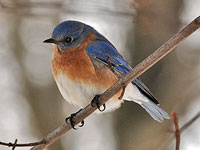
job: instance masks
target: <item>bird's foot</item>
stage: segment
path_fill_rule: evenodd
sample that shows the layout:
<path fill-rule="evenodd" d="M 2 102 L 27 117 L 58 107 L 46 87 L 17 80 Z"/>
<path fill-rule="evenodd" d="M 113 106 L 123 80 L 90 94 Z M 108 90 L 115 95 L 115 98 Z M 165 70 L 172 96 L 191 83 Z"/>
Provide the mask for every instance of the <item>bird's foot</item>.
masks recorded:
<path fill-rule="evenodd" d="M 68 123 L 68 119 L 71 126 L 74 130 L 77 130 L 77 128 L 75 128 L 75 124 L 74 117 L 75 117 L 77 113 L 78 113 L 83 109 L 81 109 L 75 113 L 71 114 L 69 118 L 68 116 L 65 120 L 66 123 Z M 81 122 L 81 126 L 80 124 L 79 127 L 83 127 L 84 125 L 84 120 L 82 120 Z"/>
<path fill-rule="evenodd" d="M 97 107 L 99 111 L 103 112 L 106 108 L 106 105 L 105 104 L 101 105 L 103 106 L 103 109 L 99 108 L 101 107 L 99 103 L 99 99 L 100 95 L 96 95 L 91 102 L 91 106 L 96 107 Z"/>
<path fill-rule="evenodd" d="M 123 100 L 122 99 L 124 95 L 126 86 L 124 86 L 123 85 L 121 94 L 118 98 L 119 100 Z"/>

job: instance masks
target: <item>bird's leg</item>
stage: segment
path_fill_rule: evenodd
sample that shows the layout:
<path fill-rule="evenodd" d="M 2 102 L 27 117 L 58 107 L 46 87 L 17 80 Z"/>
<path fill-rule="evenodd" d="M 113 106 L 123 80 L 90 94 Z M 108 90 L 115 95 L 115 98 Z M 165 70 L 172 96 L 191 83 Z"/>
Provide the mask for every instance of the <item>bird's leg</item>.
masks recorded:
<path fill-rule="evenodd" d="M 117 98 L 120 100 L 123 98 L 125 91 L 126 86 L 124 85 L 122 88 L 122 90 L 121 95 Z"/>
<path fill-rule="evenodd" d="M 91 102 L 91 106 L 96 107 L 97 105 L 98 110 L 102 112 L 105 110 L 106 106 L 107 105 L 103 104 L 103 109 L 100 109 L 99 99 L 100 95 L 96 95 Z"/>
<path fill-rule="evenodd" d="M 71 114 L 69 118 L 68 116 L 65 120 L 65 121 L 67 124 L 69 119 L 70 124 L 73 129 L 77 130 L 77 128 L 75 128 L 75 124 L 74 117 L 75 117 L 77 113 L 78 113 L 83 109 L 81 109 L 75 113 Z M 81 126 L 80 124 L 79 127 L 83 127 L 84 125 L 84 120 L 82 120 L 81 122 Z"/>

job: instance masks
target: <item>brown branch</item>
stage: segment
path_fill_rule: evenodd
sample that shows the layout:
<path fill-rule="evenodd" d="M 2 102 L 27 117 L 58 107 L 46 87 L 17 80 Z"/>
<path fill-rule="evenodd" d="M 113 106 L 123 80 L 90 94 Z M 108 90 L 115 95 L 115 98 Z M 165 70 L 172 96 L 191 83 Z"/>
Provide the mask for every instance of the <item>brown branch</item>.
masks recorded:
<path fill-rule="evenodd" d="M 174 131 L 175 129 L 174 134 L 176 138 L 176 150 L 179 150 L 180 144 L 180 132 L 178 124 L 178 118 L 175 112 L 173 112 L 172 115 L 172 119 L 174 123 Z"/>
<path fill-rule="evenodd" d="M 17 138 L 14 143 L 10 142 L 9 143 L 3 142 L 0 141 L 0 145 L 2 145 L 15 148 L 16 147 L 29 147 L 38 145 L 43 144 L 45 144 L 47 142 L 43 140 L 36 142 L 29 143 L 17 144 Z"/>
<path fill-rule="evenodd" d="M 196 115 L 190 120 L 186 123 L 179 129 L 178 122 L 178 118 L 175 112 L 173 112 L 172 115 L 172 119 L 174 122 L 174 127 L 175 131 L 174 134 L 176 138 L 176 150 L 179 150 L 180 144 L 180 139 L 181 133 L 185 130 L 195 121 L 200 117 L 200 112 Z"/>
<path fill-rule="evenodd" d="M 199 112 L 193 117 L 191 118 L 193 119 L 191 119 L 182 126 L 179 130 L 180 134 L 182 133 L 189 127 L 199 118 L 200 118 L 200 112 Z M 174 136 L 172 135 L 171 134 L 165 142 L 164 140 L 164 143 L 160 146 L 159 150 L 162 150 L 164 146 L 172 140 Z"/>
<path fill-rule="evenodd" d="M 190 35 L 200 27 L 200 16 L 198 17 L 170 39 L 152 54 L 148 57 L 131 71 L 123 77 L 116 83 L 102 94 L 99 97 L 99 104 L 102 105 L 118 92 L 119 92 L 121 88 L 125 85 L 126 85 L 143 73 L 156 63 L 170 52 L 182 41 Z M 68 131 L 72 128 L 70 124 L 65 122 L 55 130 L 47 135 L 44 139 L 47 143 L 39 145 L 32 147 L 31 150 L 41 150 L 47 147 L 53 143 L 57 140 Z M 79 123 L 95 111 L 97 108 L 90 105 L 88 105 L 78 113 L 77 114 L 74 118 L 75 124 Z"/>

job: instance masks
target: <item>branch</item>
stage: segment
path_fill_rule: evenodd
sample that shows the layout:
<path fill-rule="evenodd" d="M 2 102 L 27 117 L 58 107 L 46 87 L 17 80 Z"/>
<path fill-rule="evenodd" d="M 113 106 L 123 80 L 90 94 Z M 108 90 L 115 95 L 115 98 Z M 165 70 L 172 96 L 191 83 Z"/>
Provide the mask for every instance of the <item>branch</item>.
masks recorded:
<path fill-rule="evenodd" d="M 152 54 L 148 57 L 142 62 L 138 65 L 130 72 L 123 77 L 116 83 L 99 96 L 99 104 L 102 105 L 118 92 L 119 92 L 121 88 L 125 85 L 126 85 L 139 76 L 143 73 L 160 60 L 170 52 L 182 41 L 190 35 L 200 27 L 200 15 L 183 29 L 175 35 L 164 44 Z M 47 147 L 53 143 L 57 140 L 68 131 L 72 128 L 70 124 L 65 122 L 55 130 L 47 135 L 43 140 L 46 141 L 45 144 L 41 144 L 33 147 L 31 150 L 41 150 Z M 74 118 L 75 124 L 79 123 L 95 111 L 97 108 L 90 105 L 88 105 L 78 113 L 77 114 Z"/>
<path fill-rule="evenodd" d="M 15 146 L 17 145 L 13 146 L 12 150 L 13 150 L 17 147 Z M 14 143 L 15 144 L 17 144 L 17 140 L 18 142 L 17 138 Z"/>
<path fill-rule="evenodd" d="M 191 119 L 187 122 L 179 129 L 179 133 L 180 135 L 189 127 L 199 118 L 200 118 L 200 111 L 193 117 L 191 118 L 193 119 Z M 166 144 L 170 142 L 173 138 L 175 136 L 171 135 L 170 135 L 166 141 L 165 140 L 163 144 L 161 144 L 161 147 L 160 145 L 159 150 L 162 150 Z"/>
<path fill-rule="evenodd" d="M 175 129 L 174 134 L 176 138 L 176 150 L 179 150 L 180 144 L 180 132 L 178 124 L 178 118 L 175 112 L 173 112 L 172 115 L 172 119 L 174 122 L 174 131 Z"/>
<path fill-rule="evenodd" d="M 173 112 L 172 115 L 172 119 L 174 122 L 174 127 L 175 131 L 174 134 L 176 138 L 176 150 L 179 150 L 180 144 L 180 136 L 182 132 L 186 129 L 195 121 L 200 117 L 200 112 L 196 114 L 193 118 L 186 123 L 179 129 L 178 122 L 178 118 L 175 112 Z"/>
<path fill-rule="evenodd" d="M 18 142 L 17 138 L 14 143 L 10 142 L 9 143 L 3 142 L 0 141 L 0 145 L 2 145 L 15 148 L 16 147 L 27 147 L 34 146 L 42 144 L 45 144 L 47 142 L 43 140 L 37 142 L 25 143 L 17 144 L 17 140 Z"/>
<path fill-rule="evenodd" d="M 187 129 L 190 125 L 200 117 L 200 110 L 193 118 L 183 125 L 180 129 L 180 133 L 181 133 Z"/>

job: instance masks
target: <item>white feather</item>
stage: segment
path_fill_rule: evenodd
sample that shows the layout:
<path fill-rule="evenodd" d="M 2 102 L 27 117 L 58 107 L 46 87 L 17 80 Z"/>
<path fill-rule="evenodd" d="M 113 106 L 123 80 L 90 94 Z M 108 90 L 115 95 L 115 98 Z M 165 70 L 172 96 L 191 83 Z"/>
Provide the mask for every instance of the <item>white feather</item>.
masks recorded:
<path fill-rule="evenodd" d="M 106 89 L 99 87 L 95 87 L 91 84 L 87 85 L 85 85 L 80 81 L 72 81 L 69 79 L 64 75 L 61 73 L 59 74 L 58 74 L 55 80 L 60 91 L 65 100 L 72 104 L 76 105 L 82 108 L 86 106 L 91 103 L 91 101 L 94 97 L 94 96 L 98 94 L 102 94 Z M 105 112 L 110 111 L 111 111 L 120 107 L 122 100 L 118 100 L 111 98 L 106 104 L 106 108 Z M 96 111 L 97 113 L 100 111 Z"/>
<path fill-rule="evenodd" d="M 86 106 L 91 103 L 91 101 L 94 97 L 94 96 L 98 94 L 102 94 L 106 89 L 105 89 L 101 87 L 95 87 L 91 84 L 86 85 L 84 84 L 80 81 L 72 81 L 65 76 L 61 73 L 59 74 L 58 74 L 55 80 L 61 93 L 65 100 L 69 102 L 82 108 Z M 141 105 L 153 118 L 159 122 L 163 122 L 163 118 L 167 118 L 168 119 L 170 118 L 168 114 L 162 109 L 157 105 L 151 101 L 146 97 L 140 93 L 140 92 L 136 86 L 130 83 L 126 88 L 125 91 L 123 99 L 125 100 L 132 101 Z M 124 100 L 120 100 L 112 98 L 107 102 L 106 103 L 106 110 L 103 112 L 106 112 L 114 110 L 120 107 L 120 106 L 123 101 Z M 100 111 L 96 111 L 97 114 Z"/>

